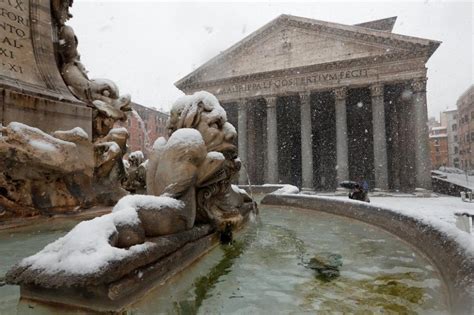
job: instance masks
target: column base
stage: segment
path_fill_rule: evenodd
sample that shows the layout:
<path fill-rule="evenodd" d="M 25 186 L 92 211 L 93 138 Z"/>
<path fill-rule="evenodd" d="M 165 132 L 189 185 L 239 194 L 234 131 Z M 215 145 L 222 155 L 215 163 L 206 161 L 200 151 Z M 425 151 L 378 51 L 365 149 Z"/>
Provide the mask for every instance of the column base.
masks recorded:
<path fill-rule="evenodd" d="M 371 193 L 370 191 L 370 195 L 372 196 L 379 197 L 389 196 L 393 196 L 393 194 L 386 189 L 376 188 L 375 187 Z"/>
<path fill-rule="evenodd" d="M 429 190 L 422 188 L 415 188 L 415 196 L 418 197 L 426 198 L 431 197 L 437 197 L 437 195 L 433 195 L 431 190 Z"/>
<path fill-rule="evenodd" d="M 315 190 L 312 188 L 307 188 L 303 187 L 302 189 L 301 187 L 301 192 L 300 192 L 301 194 L 312 195 L 316 194 Z"/>

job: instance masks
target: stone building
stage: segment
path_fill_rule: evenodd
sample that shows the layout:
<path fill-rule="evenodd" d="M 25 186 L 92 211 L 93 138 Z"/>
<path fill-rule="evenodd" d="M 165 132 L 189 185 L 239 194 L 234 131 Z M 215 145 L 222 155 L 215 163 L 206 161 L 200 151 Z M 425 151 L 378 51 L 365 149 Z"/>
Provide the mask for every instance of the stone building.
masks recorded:
<path fill-rule="evenodd" d="M 471 85 L 459 98 L 457 102 L 458 120 L 458 133 L 459 145 L 460 167 L 465 170 L 470 170 L 474 169 L 474 121 L 474 85 Z"/>
<path fill-rule="evenodd" d="M 200 90 L 206 90 L 216 95 L 228 112 L 229 120 L 237 127 L 239 152 L 253 184 L 289 183 L 311 190 L 334 190 L 341 180 L 364 178 L 370 182 L 371 188 L 412 190 L 416 187 L 429 189 L 431 184 L 427 120 L 426 87 L 427 75 L 426 63 L 441 42 L 391 33 L 396 17 L 354 25 L 346 25 L 287 15 L 281 15 L 209 61 L 177 82 L 176 86 L 187 94 Z M 242 172 L 241 182 L 245 184 L 245 172 Z"/>
<path fill-rule="evenodd" d="M 440 126 L 438 127 L 434 127 L 430 129 L 429 139 L 430 143 L 431 161 L 433 169 L 437 169 L 443 166 L 448 166 L 448 143 L 447 126 Z"/>
<path fill-rule="evenodd" d="M 451 109 L 445 111 L 441 113 L 440 117 L 441 125 L 446 126 L 448 149 L 448 162 L 446 166 L 460 168 L 459 154 L 458 135 L 457 131 L 458 127 L 458 117 L 456 109 Z"/>
<path fill-rule="evenodd" d="M 129 152 L 138 151 L 142 151 L 146 157 L 150 151 L 155 140 L 160 137 L 167 137 L 166 124 L 169 115 L 165 113 L 144 106 L 136 103 L 132 103 L 132 111 L 128 114 L 128 118 L 126 122 L 118 122 L 117 125 L 124 127 L 129 131 L 130 137 L 128 142 Z"/>

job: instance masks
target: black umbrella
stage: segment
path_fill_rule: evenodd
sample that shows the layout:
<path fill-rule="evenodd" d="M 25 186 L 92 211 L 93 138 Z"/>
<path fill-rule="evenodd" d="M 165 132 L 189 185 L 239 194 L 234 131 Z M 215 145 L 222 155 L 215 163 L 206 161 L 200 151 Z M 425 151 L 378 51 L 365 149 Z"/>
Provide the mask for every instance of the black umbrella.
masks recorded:
<path fill-rule="evenodd" d="M 353 189 L 359 186 L 359 184 L 357 182 L 353 181 L 343 181 L 339 183 L 340 186 L 344 188 L 351 189 Z"/>

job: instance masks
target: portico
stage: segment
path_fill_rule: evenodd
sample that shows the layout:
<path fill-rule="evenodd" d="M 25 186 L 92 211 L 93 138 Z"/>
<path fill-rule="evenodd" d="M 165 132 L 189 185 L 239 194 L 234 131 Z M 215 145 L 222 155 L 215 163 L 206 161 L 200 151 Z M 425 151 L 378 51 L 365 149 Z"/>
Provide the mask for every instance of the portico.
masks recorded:
<path fill-rule="evenodd" d="M 426 62 L 439 45 L 439 42 L 391 33 L 395 18 L 380 20 L 352 26 L 282 15 L 241 41 L 176 83 L 179 88 L 188 94 L 198 90 L 206 90 L 216 95 L 228 112 L 230 122 L 237 126 L 240 155 L 247 171 L 241 174 L 240 183 L 247 183 L 247 174 L 253 184 L 289 183 L 311 190 L 335 190 L 339 181 L 366 179 L 372 188 L 383 190 L 412 190 L 416 188 L 430 189 L 430 161 L 428 147 L 426 89 Z"/>

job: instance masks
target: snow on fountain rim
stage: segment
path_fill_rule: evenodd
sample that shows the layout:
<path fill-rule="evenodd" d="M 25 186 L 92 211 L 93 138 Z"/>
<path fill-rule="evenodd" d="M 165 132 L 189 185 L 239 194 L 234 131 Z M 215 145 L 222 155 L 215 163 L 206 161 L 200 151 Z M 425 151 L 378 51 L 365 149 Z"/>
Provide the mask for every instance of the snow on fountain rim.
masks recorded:
<path fill-rule="evenodd" d="M 297 194 L 300 192 L 299 188 L 293 185 L 288 184 L 285 184 L 281 185 L 277 185 L 282 187 L 271 193 L 274 194 Z"/>
<path fill-rule="evenodd" d="M 19 265 L 47 273 L 54 274 L 61 272 L 72 274 L 84 275 L 98 272 L 110 263 L 145 251 L 155 245 L 149 242 L 132 246 L 128 249 L 114 247 L 109 244 L 109 238 L 117 231 L 116 226 L 130 224 L 139 223 L 138 215 L 136 211 L 139 207 L 159 210 L 165 207 L 184 208 L 184 202 L 165 196 L 130 195 L 124 197 L 116 204 L 111 213 L 89 220 L 81 222 L 64 236 L 49 244 L 37 253 L 22 260 Z"/>
<path fill-rule="evenodd" d="M 346 196 L 297 195 L 296 195 L 306 198 L 333 200 L 337 200 L 341 202 L 362 204 L 374 207 L 374 211 L 379 211 L 388 210 L 413 218 L 422 223 L 426 224 L 443 233 L 460 245 L 467 255 L 474 258 L 474 235 L 470 235 L 456 227 L 456 217 L 455 213 L 466 213 L 474 214 L 473 203 L 463 202 L 460 198 L 454 197 L 441 197 L 429 198 L 407 197 L 384 197 L 370 196 L 371 200 L 370 204 L 360 201 L 350 199 Z M 285 194 L 288 195 L 295 196 L 295 194 Z"/>

